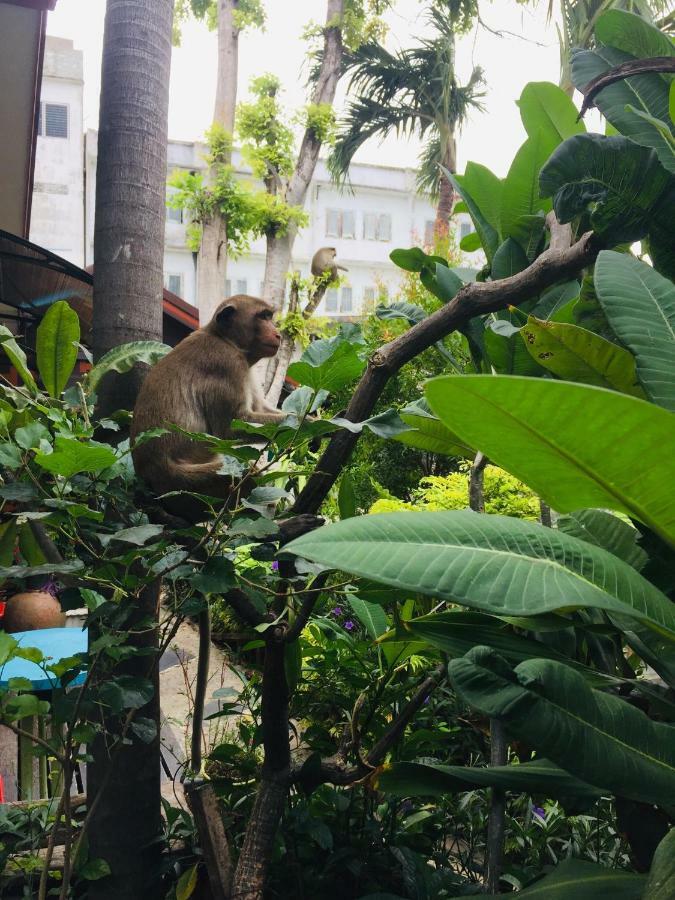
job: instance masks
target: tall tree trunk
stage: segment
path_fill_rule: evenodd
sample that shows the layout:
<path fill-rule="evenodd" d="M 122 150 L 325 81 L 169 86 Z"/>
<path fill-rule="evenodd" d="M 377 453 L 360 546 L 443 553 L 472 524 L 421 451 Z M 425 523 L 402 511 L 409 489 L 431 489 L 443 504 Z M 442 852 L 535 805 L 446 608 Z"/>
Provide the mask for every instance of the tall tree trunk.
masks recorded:
<path fill-rule="evenodd" d="M 122 342 L 162 338 L 162 299 L 169 86 L 173 0 L 108 0 L 103 47 L 94 247 L 94 352 L 96 359 Z M 104 740 L 96 740 L 91 749 L 93 760 L 88 766 L 88 804 L 93 810 L 89 833 L 89 854 L 107 860 L 112 875 L 90 883 L 87 896 L 92 900 L 130 900 L 141 897 L 151 900 L 160 896 L 158 872 L 161 826 L 159 737 L 147 744 L 135 738 L 110 759 Z M 108 378 L 99 391 L 99 409 L 131 408 L 142 376 L 135 371 L 128 376 Z M 137 616 L 156 621 L 159 586 L 157 581 L 141 593 Z M 159 734 L 159 706 L 157 666 L 151 672 L 155 688 L 153 699 L 138 714 L 154 720 Z M 157 632 L 146 627 L 132 638 L 133 644 L 145 651 L 157 650 Z M 147 678 L 153 658 L 141 654 L 127 663 L 135 675 L 140 666 Z"/>
<path fill-rule="evenodd" d="M 322 62 L 311 100 L 313 104 L 333 104 L 338 81 L 341 75 L 343 47 L 341 27 L 345 0 L 327 0 L 327 9 Z M 297 227 L 291 225 L 285 235 L 268 237 L 263 293 L 265 299 L 281 310 L 284 302 L 286 273 L 290 269 L 293 245 L 297 234 Z M 309 127 L 304 134 L 295 168 L 289 182 L 285 197 L 286 202 L 294 206 L 303 206 L 317 163 L 322 141 Z M 274 362 L 268 367 L 265 387 L 269 388 L 274 378 L 285 377 L 285 371 L 280 376 L 278 363 Z"/>
<path fill-rule="evenodd" d="M 224 299 L 227 263 L 227 241 L 226 222 L 217 211 L 203 225 L 197 268 L 197 302 L 201 323 L 207 322 L 212 316 L 219 302 Z M 216 97 L 212 124 L 220 126 L 231 136 L 234 130 L 237 90 L 239 29 L 234 26 L 233 13 L 240 0 L 218 0 L 218 63 Z M 213 169 L 208 172 L 208 182 L 213 183 L 217 174 Z M 231 152 L 227 153 L 225 163 L 231 162 Z"/>
<path fill-rule="evenodd" d="M 448 237 L 449 230 L 449 221 L 452 215 L 455 197 L 455 193 L 452 185 L 446 176 L 442 174 L 440 180 L 439 198 L 434 227 L 434 235 L 436 240 L 442 240 Z M 452 133 L 449 137 L 443 160 L 443 166 L 450 172 L 454 174 L 457 166 L 456 155 L 456 140 Z"/>

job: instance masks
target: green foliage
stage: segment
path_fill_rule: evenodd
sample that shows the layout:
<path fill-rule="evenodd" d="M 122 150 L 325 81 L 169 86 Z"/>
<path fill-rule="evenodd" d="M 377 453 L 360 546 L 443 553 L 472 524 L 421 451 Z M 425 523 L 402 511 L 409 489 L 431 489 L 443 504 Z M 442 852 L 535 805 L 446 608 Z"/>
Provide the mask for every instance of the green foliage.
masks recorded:
<path fill-rule="evenodd" d="M 309 103 L 305 110 L 305 126 L 313 135 L 316 140 L 321 143 L 333 143 L 336 135 L 336 119 L 335 112 L 332 105 L 325 103 L 321 104 L 313 103 Z"/>
<path fill-rule="evenodd" d="M 191 16 L 206 23 L 209 30 L 214 31 L 218 26 L 218 0 L 176 0 L 174 11 L 173 34 L 173 46 L 180 46 L 181 40 L 181 25 Z M 249 28 L 256 28 L 264 30 L 266 19 L 266 13 L 262 0 L 239 0 L 233 11 L 233 24 L 239 33 Z"/>
<path fill-rule="evenodd" d="M 292 130 L 283 120 L 278 97 L 281 86 L 279 79 L 275 76 L 267 74 L 253 79 L 250 86 L 250 92 L 256 98 L 254 102 L 238 104 L 236 128 L 242 143 L 241 150 L 244 161 L 250 166 L 255 177 L 263 180 L 290 175 L 293 169 L 294 138 Z"/>

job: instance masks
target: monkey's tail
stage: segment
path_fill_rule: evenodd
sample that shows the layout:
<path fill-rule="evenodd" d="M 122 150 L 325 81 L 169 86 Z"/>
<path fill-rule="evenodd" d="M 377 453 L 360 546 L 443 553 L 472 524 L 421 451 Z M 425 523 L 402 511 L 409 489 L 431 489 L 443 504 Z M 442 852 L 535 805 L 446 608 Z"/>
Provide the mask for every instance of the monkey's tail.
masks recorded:
<path fill-rule="evenodd" d="M 190 461 L 170 458 L 165 462 L 169 481 L 180 489 L 205 493 L 215 496 L 226 496 L 231 492 L 232 486 L 231 480 L 224 476 L 217 475 L 222 464 L 220 459 L 217 457 L 211 460 L 196 463 Z"/>

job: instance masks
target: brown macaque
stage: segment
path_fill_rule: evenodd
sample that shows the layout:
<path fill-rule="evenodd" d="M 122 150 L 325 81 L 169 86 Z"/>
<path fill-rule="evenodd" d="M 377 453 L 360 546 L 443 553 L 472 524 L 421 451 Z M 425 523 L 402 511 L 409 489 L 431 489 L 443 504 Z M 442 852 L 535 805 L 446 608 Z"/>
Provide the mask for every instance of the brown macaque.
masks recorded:
<path fill-rule="evenodd" d="M 151 369 L 138 394 L 131 431 L 132 440 L 145 431 L 173 424 L 191 432 L 205 432 L 224 439 L 232 438 L 231 421 L 237 419 L 262 424 L 281 422 L 287 415 L 266 402 L 251 373 L 251 367 L 262 358 L 275 356 L 280 344 L 280 334 L 273 321 L 274 308 L 261 299 L 246 295 L 235 295 L 221 303 L 209 323 L 186 338 Z M 173 491 L 188 491 L 228 500 L 232 492 L 232 479 L 217 474 L 221 464 L 220 456 L 205 446 L 174 430 L 136 446 L 132 453 L 136 472 L 158 495 Z M 204 519 L 204 507 L 196 499 L 185 496 L 167 499 L 163 504 L 168 511 L 191 522 Z"/>
<path fill-rule="evenodd" d="M 311 268 L 312 276 L 319 277 L 323 275 L 327 272 L 331 272 L 331 281 L 338 279 L 338 270 L 348 271 L 345 267 L 335 263 L 336 253 L 335 247 L 325 247 L 317 250 L 312 259 Z"/>

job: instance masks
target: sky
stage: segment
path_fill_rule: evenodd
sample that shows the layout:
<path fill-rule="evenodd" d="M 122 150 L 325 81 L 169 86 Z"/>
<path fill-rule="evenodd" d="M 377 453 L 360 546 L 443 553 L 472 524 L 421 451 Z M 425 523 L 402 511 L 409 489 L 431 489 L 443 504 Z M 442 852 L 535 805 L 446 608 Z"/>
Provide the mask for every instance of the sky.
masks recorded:
<path fill-rule="evenodd" d="M 546 0 L 524 6 L 513 0 L 482 0 L 480 13 L 489 28 L 505 32 L 502 38 L 481 27 L 458 43 L 457 66 L 461 82 L 468 78 L 474 65 L 482 66 L 487 84 L 484 113 L 474 112 L 458 139 L 458 172 L 462 172 L 467 161 L 481 162 L 500 176 L 505 175 L 518 147 L 526 139 L 515 103 L 528 80 L 558 81 L 559 53 L 554 23 L 546 23 Z M 238 96 L 245 100 L 250 79 L 267 71 L 280 76 L 284 88 L 283 100 L 291 111 L 306 102 L 306 46 L 301 35 L 308 22 L 325 14 L 321 0 L 265 0 L 267 23 L 265 32 L 246 33 L 240 38 Z M 188 141 L 200 139 L 211 123 L 216 85 L 216 36 L 201 23 L 191 22 L 184 25 L 181 46 L 173 49 L 170 87 L 169 138 Z M 47 34 L 68 38 L 84 53 L 84 129 L 98 127 L 98 108 L 105 0 L 58 0 L 55 11 L 49 13 Z M 386 43 L 389 50 L 411 44 L 411 37 L 424 32 L 423 4 L 418 0 L 398 0 L 386 19 L 389 29 Z M 390 137 L 382 144 L 371 140 L 357 153 L 356 161 L 415 167 L 420 148 L 418 141 Z M 340 86 L 335 107 L 339 110 L 345 103 L 345 89 Z"/>

